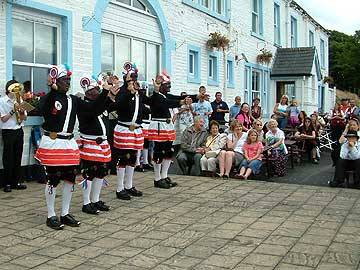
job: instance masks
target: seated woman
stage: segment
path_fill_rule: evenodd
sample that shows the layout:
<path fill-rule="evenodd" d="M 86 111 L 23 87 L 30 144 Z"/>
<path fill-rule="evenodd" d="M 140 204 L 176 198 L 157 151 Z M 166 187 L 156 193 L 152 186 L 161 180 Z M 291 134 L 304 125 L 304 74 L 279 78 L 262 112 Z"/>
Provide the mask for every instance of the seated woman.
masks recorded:
<path fill-rule="evenodd" d="M 227 137 L 226 134 L 220 134 L 219 131 L 220 124 L 216 121 L 211 121 L 210 124 L 210 134 L 207 138 L 205 144 L 204 154 L 200 160 L 202 173 L 205 175 L 210 175 L 212 176 L 216 171 L 216 169 L 218 161 L 217 157 L 223 147 L 225 146 Z"/>
<path fill-rule="evenodd" d="M 253 123 L 252 128 L 253 126 L 253 129 L 257 131 L 258 135 L 258 140 L 264 144 L 265 144 L 266 140 L 265 142 L 265 134 L 264 134 L 262 121 L 258 119 L 256 119 Z"/>
<path fill-rule="evenodd" d="M 274 119 L 270 119 L 267 125 L 268 130 L 269 130 L 266 134 L 266 139 L 267 145 L 270 149 L 269 148 L 270 153 L 270 157 L 274 159 L 272 162 L 274 169 L 275 173 L 279 176 L 284 176 L 286 172 L 287 154 L 288 152 L 284 142 L 285 140 L 285 135 L 283 131 L 278 128 L 278 122 Z"/>
<path fill-rule="evenodd" d="M 259 141 L 259 136 L 257 131 L 253 129 L 252 129 L 248 132 L 248 136 L 246 142 L 243 147 L 244 153 L 244 157 L 245 157 L 240 166 L 241 168 L 239 173 L 238 176 L 243 179 L 247 180 L 249 176 L 253 173 L 254 175 L 259 174 L 262 163 L 262 154 L 264 147 L 261 141 Z"/>
<path fill-rule="evenodd" d="M 314 164 L 318 164 L 316 157 L 317 154 L 316 149 L 317 144 L 316 139 L 316 132 L 313 125 L 312 126 L 312 122 L 311 118 L 308 117 L 306 118 L 303 126 L 299 127 L 298 131 L 295 134 L 295 139 L 299 141 L 300 143 L 300 148 L 306 151 L 306 152 L 309 156 Z"/>
<path fill-rule="evenodd" d="M 234 118 L 237 119 L 242 125 L 242 127 L 243 131 L 247 132 L 250 128 L 251 130 L 251 121 L 250 112 L 250 108 L 248 103 L 243 103 L 241 106 L 240 111 L 236 117 Z"/>
<path fill-rule="evenodd" d="M 360 171 L 360 150 L 359 137 L 357 131 L 348 131 L 345 136 L 345 141 L 341 144 L 341 148 L 340 157 L 338 160 L 336 165 L 334 179 L 328 183 L 330 187 L 336 187 L 340 186 L 343 182 L 345 178 L 345 174 L 346 170 L 355 170 L 355 185 L 359 185 Z"/>
<path fill-rule="evenodd" d="M 247 137 L 247 133 L 243 131 L 243 126 L 238 120 L 234 120 L 231 122 L 230 129 L 231 133 L 227 136 L 227 140 L 225 149 L 221 151 L 218 157 L 219 163 L 220 172 L 218 176 L 228 180 L 232 166 L 238 167 L 241 163 L 244 158 L 243 155 L 243 146 L 245 142 Z"/>

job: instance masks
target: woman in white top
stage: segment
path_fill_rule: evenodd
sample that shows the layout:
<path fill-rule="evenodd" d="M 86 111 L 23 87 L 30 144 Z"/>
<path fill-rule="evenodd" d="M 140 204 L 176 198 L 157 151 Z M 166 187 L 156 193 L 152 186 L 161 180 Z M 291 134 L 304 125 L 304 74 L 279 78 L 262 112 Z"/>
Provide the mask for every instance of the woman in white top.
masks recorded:
<path fill-rule="evenodd" d="M 220 172 L 218 176 L 228 180 L 232 166 L 238 167 L 241 163 L 244 158 L 243 153 L 243 149 L 242 149 L 247 137 L 247 133 L 243 131 L 243 127 L 241 123 L 237 120 L 232 120 L 230 128 L 231 133 L 227 137 L 227 141 L 225 149 L 221 151 L 218 158 L 219 160 L 219 164 Z"/>
<path fill-rule="evenodd" d="M 225 146 L 226 142 L 227 135 L 225 134 L 220 134 L 219 131 L 219 123 L 216 121 L 211 121 L 210 124 L 210 135 L 207 137 L 205 145 L 205 153 L 200 160 L 201 166 L 202 171 L 204 175 L 212 175 L 216 172 L 216 168 L 218 160 L 217 157 L 223 147 Z"/>
<path fill-rule="evenodd" d="M 276 116 L 277 121 L 280 129 L 284 129 L 287 125 L 288 121 L 288 110 L 287 112 L 289 98 L 288 97 L 287 95 L 283 95 L 280 100 L 280 102 L 275 105 L 273 112 Z"/>
<path fill-rule="evenodd" d="M 274 168 L 275 173 L 279 176 L 284 176 L 286 171 L 287 155 L 288 152 L 285 143 L 284 144 L 285 139 L 285 135 L 283 131 L 278 128 L 278 123 L 275 119 L 270 119 L 267 125 L 269 131 L 266 134 L 266 138 L 267 146 L 270 147 L 271 156 L 274 160 L 273 159 L 272 164 Z"/>

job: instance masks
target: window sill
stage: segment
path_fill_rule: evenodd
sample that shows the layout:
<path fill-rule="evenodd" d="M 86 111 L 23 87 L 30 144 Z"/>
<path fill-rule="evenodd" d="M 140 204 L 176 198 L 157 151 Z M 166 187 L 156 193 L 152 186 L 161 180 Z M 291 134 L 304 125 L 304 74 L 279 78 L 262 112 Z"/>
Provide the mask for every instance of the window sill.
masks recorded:
<path fill-rule="evenodd" d="M 263 34 L 259 34 L 255 32 L 251 31 L 251 36 L 255 37 L 256 38 L 262 40 L 260 41 L 265 41 Z"/>
<path fill-rule="evenodd" d="M 219 82 L 214 80 L 208 79 L 208 85 L 211 86 L 217 86 L 218 87 L 219 86 Z"/>
<path fill-rule="evenodd" d="M 196 9 L 205 13 L 212 17 L 216 18 L 217 19 L 226 23 L 230 23 L 230 19 L 226 11 L 225 13 L 227 14 L 223 15 L 219 14 L 214 11 L 210 10 L 210 9 L 203 6 L 198 3 L 195 3 L 191 0 L 182 0 L 182 3 Z"/>
<path fill-rule="evenodd" d="M 200 78 L 195 78 L 189 75 L 188 74 L 187 81 L 189 83 L 200 84 L 201 83 Z"/>
<path fill-rule="evenodd" d="M 227 82 L 227 88 L 234 89 L 235 88 L 235 84 L 232 82 Z"/>

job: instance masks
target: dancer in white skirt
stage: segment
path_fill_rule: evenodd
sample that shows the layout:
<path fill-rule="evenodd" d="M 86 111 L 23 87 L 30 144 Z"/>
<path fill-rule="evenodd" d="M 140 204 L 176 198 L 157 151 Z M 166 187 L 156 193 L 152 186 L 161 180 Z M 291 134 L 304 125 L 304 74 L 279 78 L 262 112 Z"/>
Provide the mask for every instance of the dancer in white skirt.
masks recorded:
<path fill-rule="evenodd" d="M 172 182 L 168 175 L 168 171 L 171 164 L 174 153 L 173 142 L 176 138 L 174 126 L 169 109 L 179 107 L 185 103 L 184 99 L 189 97 L 169 95 L 169 93 L 171 86 L 170 76 L 164 71 L 162 74 L 158 75 L 154 83 L 155 91 L 150 99 L 151 120 L 148 131 L 148 141 L 154 141 L 154 171 L 155 175 L 154 184 L 155 187 L 168 189 L 177 185 L 177 182 Z"/>
<path fill-rule="evenodd" d="M 80 111 L 89 111 L 93 110 L 104 103 L 108 94 L 108 90 L 103 90 L 98 99 L 91 104 L 75 96 L 66 94 L 70 88 L 71 77 L 72 73 L 67 65 L 53 66 L 50 70 L 48 83 L 52 90 L 40 100 L 39 110 L 44 118 L 43 127 L 44 131 L 39 148 L 36 153 L 35 158 L 44 166 L 46 171 L 47 183 L 45 189 L 45 194 L 48 211 L 47 226 L 58 230 L 63 229 L 64 225 L 75 226 L 79 226 L 80 222 L 75 219 L 69 212 L 71 198 L 80 159 L 80 155 L 77 143 L 74 138 L 73 132 L 76 118 L 76 114 Z M 60 222 L 55 213 L 55 199 L 57 187 L 61 180 L 63 180 L 62 211 L 61 210 Z"/>
<path fill-rule="evenodd" d="M 140 86 L 137 81 L 138 71 L 135 65 L 129 62 L 124 64 L 125 73 L 124 78 L 124 83 L 115 99 L 115 107 L 118 117 L 118 123 L 115 128 L 114 133 L 114 146 L 117 152 L 117 156 L 118 160 L 117 165 L 117 171 L 118 185 L 116 195 L 118 199 L 126 200 L 130 200 L 132 196 L 138 197 L 142 196 L 142 192 L 136 189 L 133 184 L 134 167 L 135 167 L 137 155 L 137 151 L 143 149 L 144 139 L 141 127 L 142 103 L 143 95 L 139 93 Z"/>
<path fill-rule="evenodd" d="M 109 122 L 107 109 L 114 101 L 114 96 L 108 98 L 107 102 L 91 111 L 79 111 L 78 115 L 80 136 L 78 141 L 84 180 L 81 182 L 83 190 L 83 204 L 82 211 L 89 214 L 97 214 L 101 211 L 109 211 L 110 207 L 100 200 L 100 194 L 103 184 L 107 182 L 104 178 L 108 173 L 108 168 L 107 163 L 111 161 L 111 151 L 110 146 L 107 140 L 106 132 Z M 95 101 L 101 92 L 104 80 L 110 80 L 114 77 L 103 78 L 101 75 L 99 78 L 92 76 L 87 76 L 80 79 L 80 84 L 85 92 L 85 101 L 91 103 Z M 113 91 L 108 93 L 112 95 L 118 92 L 119 87 L 116 85 L 111 87 Z"/>

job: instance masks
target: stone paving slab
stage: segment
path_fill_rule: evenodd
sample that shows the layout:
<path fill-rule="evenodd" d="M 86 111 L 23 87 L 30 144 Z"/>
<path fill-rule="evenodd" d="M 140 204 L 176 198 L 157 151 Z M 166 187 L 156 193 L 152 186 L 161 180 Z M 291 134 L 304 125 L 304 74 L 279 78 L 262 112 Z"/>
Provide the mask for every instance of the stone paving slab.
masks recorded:
<path fill-rule="evenodd" d="M 164 270 L 194 269 L 199 270 L 223 270 L 227 269 L 246 270 L 333 270 L 360 270 L 360 191 L 356 190 L 252 181 L 225 180 L 179 176 L 171 176 L 180 186 L 167 190 L 153 189 L 152 173 L 136 173 L 135 181 L 137 188 L 144 192 L 144 197 L 125 201 L 118 200 L 115 195 L 116 181 L 115 177 L 109 177 L 110 187 L 103 189 L 102 199 L 112 206 L 111 212 L 102 212 L 99 216 L 91 216 L 81 212 L 82 196 L 80 188 L 76 187 L 72 202 L 72 212 L 83 224 L 78 228 L 65 227 L 64 231 L 53 231 L 45 225 L 47 211 L 44 198 L 44 185 L 29 182 L 27 191 L 14 191 L 9 194 L 0 192 L 0 270 L 32 269 L 43 270 L 73 269 L 78 270 L 90 269 L 99 270 L 108 269 L 141 270 L 145 269 Z M 56 208 L 59 214 L 61 204 L 61 192 L 58 192 Z"/>

